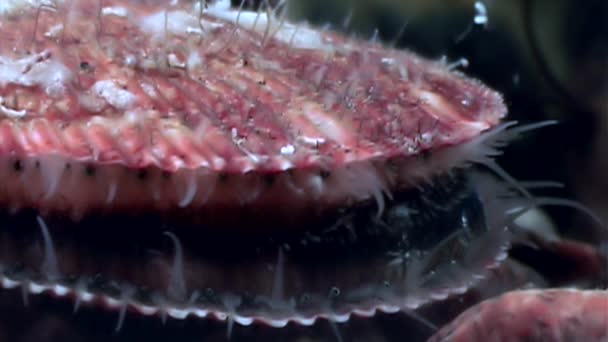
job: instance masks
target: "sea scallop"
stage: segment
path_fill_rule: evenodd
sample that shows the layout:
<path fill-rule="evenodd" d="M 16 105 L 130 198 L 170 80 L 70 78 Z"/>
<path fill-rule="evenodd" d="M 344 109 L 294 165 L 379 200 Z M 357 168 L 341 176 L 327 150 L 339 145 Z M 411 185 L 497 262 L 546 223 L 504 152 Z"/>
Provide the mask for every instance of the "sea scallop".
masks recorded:
<path fill-rule="evenodd" d="M 533 204 L 529 195 L 491 160 L 507 140 L 536 125 L 512 128 L 513 123 L 500 123 L 507 111 L 501 95 L 442 62 L 427 60 L 411 53 L 288 22 L 270 10 L 254 12 L 231 8 L 227 1 L 205 2 L 157 0 L 106 0 L 95 3 L 83 0 L 11 1 L 1 7 L 0 38 L 0 202 L 5 209 L 0 237 L 1 285 L 7 289 L 20 287 L 27 302 L 31 295 L 56 297 L 75 306 L 117 311 L 116 331 L 123 327 L 127 313 L 180 320 L 192 317 L 225 321 L 229 336 L 234 325 L 311 326 L 322 320 L 338 323 L 382 313 L 407 312 L 466 292 L 503 265 L 511 240 L 511 221 Z M 503 183 L 470 167 L 481 164 L 503 178 Z"/>

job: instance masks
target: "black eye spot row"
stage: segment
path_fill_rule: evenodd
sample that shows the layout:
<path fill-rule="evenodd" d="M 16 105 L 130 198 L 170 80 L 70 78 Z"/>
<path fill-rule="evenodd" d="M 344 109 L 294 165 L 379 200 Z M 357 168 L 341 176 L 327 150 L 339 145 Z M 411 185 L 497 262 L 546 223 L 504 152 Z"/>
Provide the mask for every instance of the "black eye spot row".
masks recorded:
<path fill-rule="evenodd" d="M 26 164 L 23 159 L 17 158 L 10 163 L 10 167 L 14 172 L 19 173 L 26 171 Z M 261 176 L 261 178 L 266 187 L 271 188 L 276 182 L 278 176 L 280 175 L 272 173 L 274 174 L 265 174 Z M 82 173 L 86 176 L 91 178 L 97 176 L 97 166 L 90 164 L 85 164 L 82 168 Z M 146 181 L 150 176 L 149 170 L 145 169 L 136 169 L 134 172 L 135 178 L 141 181 Z M 220 173 L 218 176 L 218 182 L 222 184 L 227 184 L 233 176 L 227 173 Z M 325 170 L 318 171 L 319 178 L 320 177 L 326 182 L 332 175 L 331 171 Z M 170 180 L 174 175 L 169 171 L 161 171 L 161 176 L 163 180 Z M 37 169 L 42 169 L 43 167 L 41 160 L 34 160 L 34 167 Z M 71 171 L 74 167 L 73 163 L 69 162 L 66 162 L 64 168 L 67 171 Z M 289 178 L 294 176 L 293 171 L 288 171 Z M 133 171 L 132 169 L 127 169 L 127 172 Z"/>

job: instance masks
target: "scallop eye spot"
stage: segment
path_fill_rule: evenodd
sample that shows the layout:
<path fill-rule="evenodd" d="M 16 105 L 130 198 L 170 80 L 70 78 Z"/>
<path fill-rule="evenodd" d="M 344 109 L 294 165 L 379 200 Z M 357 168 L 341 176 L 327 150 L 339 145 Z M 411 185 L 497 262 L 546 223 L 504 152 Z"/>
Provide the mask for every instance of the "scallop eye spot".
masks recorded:
<path fill-rule="evenodd" d="M 319 172 L 319 176 L 320 176 L 322 180 L 326 180 L 331 177 L 331 171 L 327 170 L 322 170 Z"/>
<path fill-rule="evenodd" d="M 94 67 L 87 61 L 81 61 L 79 65 L 80 69 L 84 72 L 88 73 L 93 71 L 94 69 Z"/>
<path fill-rule="evenodd" d="M 95 166 L 91 165 L 92 164 L 88 164 L 84 166 L 84 174 L 89 177 L 93 177 L 95 176 L 97 171 Z"/>
<path fill-rule="evenodd" d="M 276 180 L 276 176 L 274 175 L 266 175 L 263 177 L 264 183 L 268 189 L 269 188 L 272 187 Z"/>
<path fill-rule="evenodd" d="M 12 169 L 17 172 L 19 172 L 23 171 L 24 167 L 22 161 L 18 159 L 12 163 Z"/>
<path fill-rule="evenodd" d="M 226 173 L 220 173 L 218 177 L 218 181 L 222 184 L 224 184 L 228 183 L 229 179 L 230 179 L 230 175 Z"/>
<path fill-rule="evenodd" d="M 148 171 L 144 170 L 138 170 L 136 174 L 137 179 L 141 181 L 145 181 L 148 177 Z"/>

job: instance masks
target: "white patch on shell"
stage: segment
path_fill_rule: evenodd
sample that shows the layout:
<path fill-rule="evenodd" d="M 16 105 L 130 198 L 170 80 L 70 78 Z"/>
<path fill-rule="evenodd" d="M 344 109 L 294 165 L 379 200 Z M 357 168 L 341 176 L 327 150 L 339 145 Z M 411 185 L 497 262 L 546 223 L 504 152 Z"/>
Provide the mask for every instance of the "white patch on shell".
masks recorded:
<path fill-rule="evenodd" d="M 45 37 L 50 38 L 56 38 L 60 36 L 64 29 L 64 25 L 62 24 L 58 24 L 51 26 L 44 34 Z"/>
<path fill-rule="evenodd" d="M 381 63 L 384 65 L 389 66 L 393 66 L 395 63 L 395 59 L 393 58 L 385 57 L 381 59 Z"/>
<path fill-rule="evenodd" d="M 4 98 L 0 96 L 0 114 L 1 114 L 7 117 L 14 118 L 19 118 L 23 117 L 28 114 L 26 110 L 18 110 L 10 108 L 5 106 L 4 102 Z"/>
<path fill-rule="evenodd" d="M 133 105 L 136 100 L 136 96 L 132 93 L 122 88 L 113 81 L 109 80 L 99 80 L 91 87 L 91 91 L 98 96 L 102 98 L 109 104 L 114 107 L 118 109 L 125 109 L 129 108 Z"/>
<path fill-rule="evenodd" d="M 65 86 L 72 78 L 72 74 L 67 66 L 58 61 L 53 59 L 50 51 L 44 51 L 44 52 L 19 59 L 13 59 L 0 56 L 0 88 L 9 84 L 14 84 L 28 87 L 39 86 L 43 88 L 47 94 L 54 96 L 62 94 L 65 90 Z"/>
<path fill-rule="evenodd" d="M 308 145 L 312 147 L 318 147 L 326 142 L 326 139 L 319 137 L 300 136 L 296 138 L 303 143 Z"/>
<path fill-rule="evenodd" d="M 444 122 L 446 121 L 457 122 L 463 127 L 463 130 L 468 130 L 478 132 L 488 129 L 490 125 L 488 123 L 481 121 L 472 121 L 474 120 L 465 121 L 458 117 L 458 113 L 446 99 L 439 94 L 421 89 L 413 89 L 413 94 L 417 95 L 422 106 L 426 106 L 430 107 L 429 113 L 433 115 L 437 120 Z"/>
<path fill-rule="evenodd" d="M 213 17 L 238 25 L 247 30 L 251 30 L 263 35 L 270 31 L 274 38 L 284 43 L 289 43 L 292 47 L 304 49 L 331 49 L 331 45 L 325 43 L 321 34 L 316 30 L 302 24 L 296 25 L 271 16 L 264 12 L 259 12 L 240 10 L 230 9 L 230 1 L 217 1 L 204 12 Z M 198 11 L 198 2 L 194 7 Z"/>
<path fill-rule="evenodd" d="M 211 6 L 210 4 L 210 9 L 212 9 L 220 11 L 229 11 L 231 7 L 231 1 L 229 0 L 216 0 Z M 196 6 L 200 6 L 200 2 L 196 4 L 198 5 Z"/>
<path fill-rule="evenodd" d="M 186 63 L 185 63 L 176 55 L 172 53 L 167 56 L 167 61 L 169 66 L 176 68 L 185 69 L 186 67 Z"/>
<path fill-rule="evenodd" d="M 125 7 L 115 6 L 113 7 L 103 7 L 101 11 L 102 16 L 107 16 L 111 15 L 121 17 L 127 17 L 129 13 L 127 9 Z"/>
<path fill-rule="evenodd" d="M 350 131 L 336 118 L 315 104 L 308 104 L 308 103 L 303 106 L 302 114 L 312 125 L 316 129 L 318 134 L 322 137 L 326 137 L 336 142 L 340 145 L 348 145 L 354 141 L 354 137 Z"/>
<path fill-rule="evenodd" d="M 201 66 L 203 63 L 203 61 L 198 51 L 192 50 L 188 56 L 186 63 L 187 70 L 190 71 L 194 70 Z"/>
<path fill-rule="evenodd" d="M 154 86 L 148 83 L 146 83 L 142 82 L 141 84 L 140 82 L 140 86 L 147 96 L 151 98 L 157 98 L 159 95 Z"/>
<path fill-rule="evenodd" d="M 185 36 L 189 34 L 201 34 L 222 26 L 221 24 L 213 23 L 203 20 L 199 22 L 198 17 L 181 10 L 177 10 L 175 11 L 160 11 L 144 17 L 139 20 L 139 25 L 141 29 L 155 37 L 163 37 L 167 34 L 170 34 L 180 36 Z M 203 29 L 200 28 L 202 24 Z"/>
<path fill-rule="evenodd" d="M 0 3 L 0 15 L 10 16 L 29 7 L 35 7 L 35 8 L 43 6 L 51 7 L 55 7 L 63 0 L 2 0 Z"/>
<path fill-rule="evenodd" d="M 137 57 L 132 54 L 127 54 L 124 58 L 124 60 L 123 61 L 126 66 L 133 68 L 136 66 L 137 62 Z"/>
<path fill-rule="evenodd" d="M 289 144 L 282 147 L 281 147 L 280 151 L 281 155 L 293 155 L 295 152 L 295 148 L 293 145 Z"/>

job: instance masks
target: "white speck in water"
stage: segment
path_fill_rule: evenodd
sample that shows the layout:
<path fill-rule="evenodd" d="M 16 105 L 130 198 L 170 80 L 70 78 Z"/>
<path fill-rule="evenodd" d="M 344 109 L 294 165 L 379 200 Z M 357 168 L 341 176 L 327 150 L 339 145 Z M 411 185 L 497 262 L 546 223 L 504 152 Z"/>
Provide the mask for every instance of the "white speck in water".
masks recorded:
<path fill-rule="evenodd" d="M 521 78 L 519 73 L 515 73 L 512 78 L 513 82 L 513 83 L 515 86 L 519 86 L 520 84 Z"/>
<path fill-rule="evenodd" d="M 473 20 L 476 25 L 479 25 L 486 26 L 488 23 L 487 9 L 484 3 L 480 1 L 476 1 L 474 5 L 476 15 L 475 16 Z"/>

